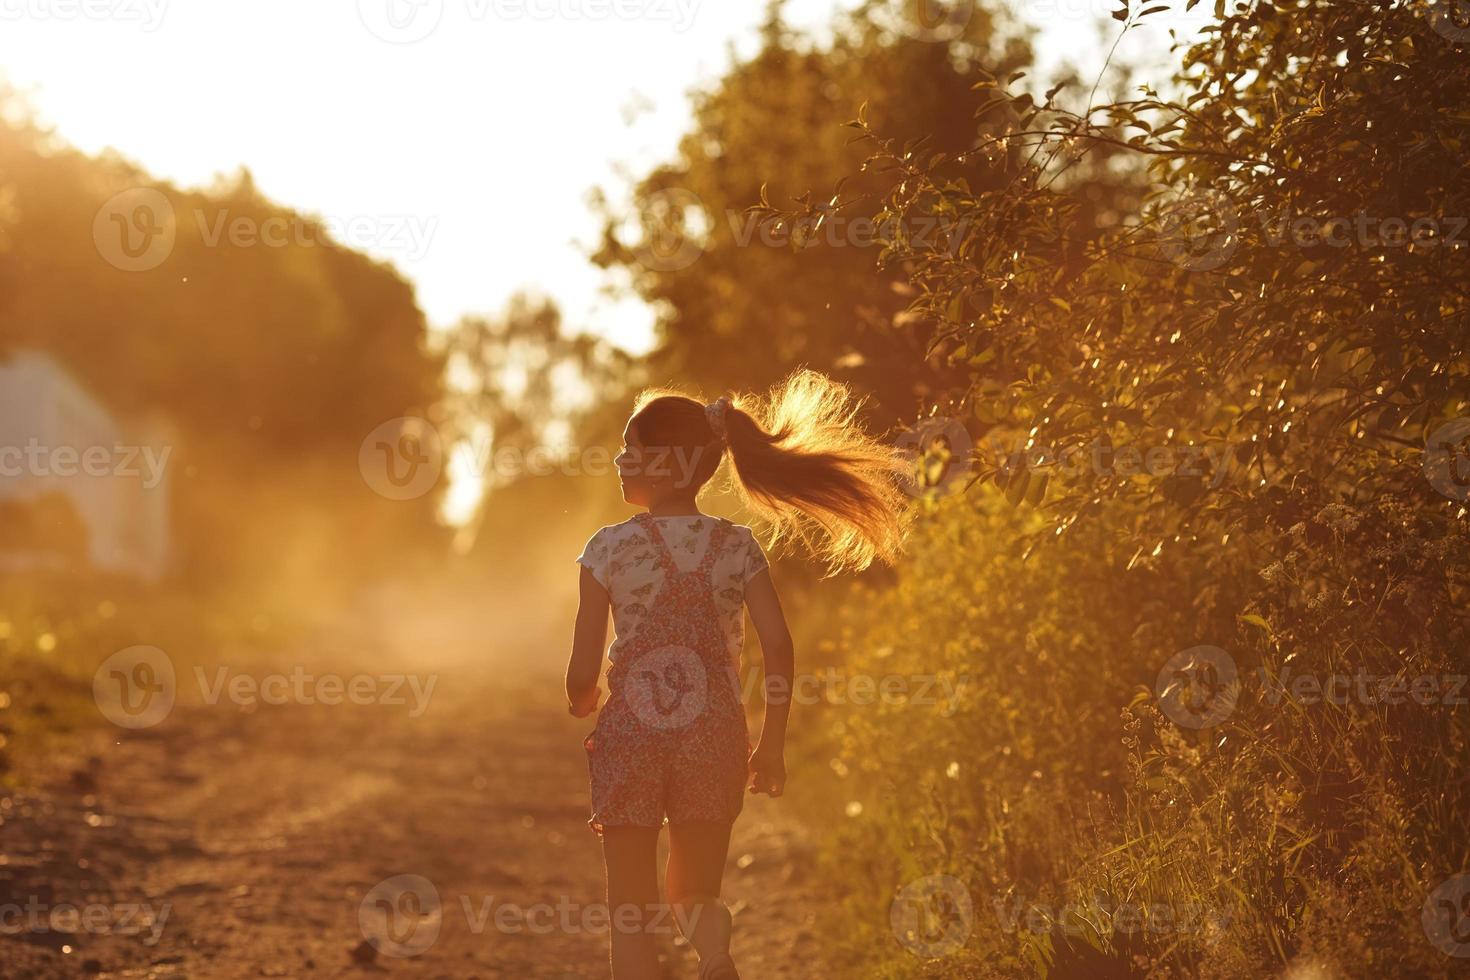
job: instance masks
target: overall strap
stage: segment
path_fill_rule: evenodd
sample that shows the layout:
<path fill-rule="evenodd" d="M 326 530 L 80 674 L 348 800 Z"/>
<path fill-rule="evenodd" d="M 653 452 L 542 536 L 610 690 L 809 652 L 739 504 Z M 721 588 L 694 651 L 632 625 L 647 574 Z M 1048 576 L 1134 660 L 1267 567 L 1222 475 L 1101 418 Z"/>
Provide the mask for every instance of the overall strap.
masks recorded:
<path fill-rule="evenodd" d="M 721 549 L 725 538 L 732 527 L 729 521 L 722 518 L 716 518 L 716 523 L 711 535 L 704 555 L 697 569 L 697 573 L 704 577 L 708 578 Z"/>
<path fill-rule="evenodd" d="M 636 516 L 635 520 L 643 530 L 657 553 L 660 565 L 667 577 L 678 574 L 678 567 L 653 517 L 645 512 Z"/>

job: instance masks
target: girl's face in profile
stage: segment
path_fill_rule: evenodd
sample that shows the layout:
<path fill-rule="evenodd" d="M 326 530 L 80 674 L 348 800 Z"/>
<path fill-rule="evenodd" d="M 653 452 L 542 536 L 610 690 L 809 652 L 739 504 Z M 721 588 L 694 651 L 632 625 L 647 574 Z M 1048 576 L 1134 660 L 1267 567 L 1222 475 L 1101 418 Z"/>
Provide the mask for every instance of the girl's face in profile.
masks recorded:
<path fill-rule="evenodd" d="M 614 461 L 618 471 L 623 497 L 626 502 L 636 506 L 647 507 L 660 497 L 658 482 L 649 476 L 649 468 L 646 464 L 644 447 L 638 437 L 631 420 L 623 432 L 623 448 Z"/>
<path fill-rule="evenodd" d="M 639 437 L 634 424 L 631 420 L 623 432 L 623 450 L 614 458 L 625 502 L 645 508 L 665 502 L 697 495 L 703 481 L 699 479 L 699 464 L 702 458 L 707 460 L 708 447 L 700 447 L 690 451 L 683 448 L 647 447 Z"/>

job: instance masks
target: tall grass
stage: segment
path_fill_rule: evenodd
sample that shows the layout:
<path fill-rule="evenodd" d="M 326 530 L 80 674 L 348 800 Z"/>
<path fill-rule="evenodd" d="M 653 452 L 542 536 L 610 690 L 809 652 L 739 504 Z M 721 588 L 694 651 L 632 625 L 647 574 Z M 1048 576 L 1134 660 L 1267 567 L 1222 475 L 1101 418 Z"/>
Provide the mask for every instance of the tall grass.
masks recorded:
<path fill-rule="evenodd" d="M 1450 540 L 1419 534 L 1411 509 L 1390 504 L 1324 505 L 1297 524 L 1206 549 L 1177 549 L 1127 569 L 1104 512 L 1068 539 L 1023 558 L 1013 543 L 1029 518 L 990 490 L 947 500 L 918 530 L 896 588 L 859 594 L 846 611 L 846 669 L 851 675 L 936 675 L 964 680 L 956 704 L 844 704 L 824 709 L 811 752 L 831 747 L 836 783 L 815 806 L 824 821 L 838 821 L 824 863 L 825 874 L 851 897 L 829 916 L 848 975 L 882 977 L 1036 976 L 1450 976 L 1456 964 L 1426 937 L 1420 911 L 1434 886 L 1470 866 L 1463 820 L 1470 811 L 1466 707 L 1442 702 L 1468 668 L 1463 621 L 1444 603 L 1443 562 L 1466 547 L 1463 525 Z M 1238 666 L 1239 693 L 1233 712 L 1216 726 L 1183 727 L 1161 709 L 1159 673 L 1174 654 L 1201 644 L 1222 648 Z M 973 914 L 941 895 L 931 902 L 935 935 L 958 920 L 965 943 L 955 950 L 907 949 L 891 927 L 891 904 L 906 884 L 944 874 L 965 884 Z M 1438 678 L 1441 703 L 1375 703 L 1354 690 L 1342 705 L 1291 694 L 1292 677 L 1356 677 L 1360 670 L 1375 677 Z"/>

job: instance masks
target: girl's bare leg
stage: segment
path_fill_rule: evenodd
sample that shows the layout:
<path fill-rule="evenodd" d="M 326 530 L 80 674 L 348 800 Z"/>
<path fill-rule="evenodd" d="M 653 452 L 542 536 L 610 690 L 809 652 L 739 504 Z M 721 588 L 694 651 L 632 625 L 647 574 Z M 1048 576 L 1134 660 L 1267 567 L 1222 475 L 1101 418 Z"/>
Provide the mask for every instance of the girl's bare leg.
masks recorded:
<path fill-rule="evenodd" d="M 655 911 L 660 902 L 657 872 L 657 854 L 658 828 L 610 827 L 604 831 L 603 846 L 607 880 L 607 900 L 611 917 L 611 965 L 613 980 L 658 980 L 661 975 L 654 937 L 642 927 L 655 922 Z M 639 914 L 635 919 L 629 909 L 637 909 Z"/>
<path fill-rule="evenodd" d="M 720 898 L 723 873 L 727 858 L 731 829 L 730 824 L 696 822 L 670 826 L 670 849 L 666 873 L 667 890 L 679 927 L 698 954 L 702 964 L 728 960 L 732 925 L 730 913 Z"/>

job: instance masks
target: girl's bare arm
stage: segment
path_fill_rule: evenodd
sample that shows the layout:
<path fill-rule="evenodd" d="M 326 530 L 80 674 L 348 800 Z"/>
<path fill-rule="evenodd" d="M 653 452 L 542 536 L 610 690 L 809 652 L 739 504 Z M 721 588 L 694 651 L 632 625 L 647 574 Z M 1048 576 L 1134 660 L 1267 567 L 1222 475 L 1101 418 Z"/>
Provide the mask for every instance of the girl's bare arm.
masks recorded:
<path fill-rule="evenodd" d="M 791 636 L 770 572 L 767 568 L 751 579 L 746 589 L 746 602 L 762 648 L 765 679 L 765 709 L 761 735 L 751 758 L 751 792 L 780 796 L 785 782 L 784 747 L 791 700 L 794 668 L 794 650 Z"/>
<path fill-rule="evenodd" d="M 576 717 L 585 717 L 596 710 L 600 697 L 599 681 L 606 644 L 610 598 L 605 588 L 598 582 L 589 569 L 584 566 L 581 570 L 579 589 L 580 597 L 573 642 L 566 675 L 565 687 L 571 713 Z"/>

